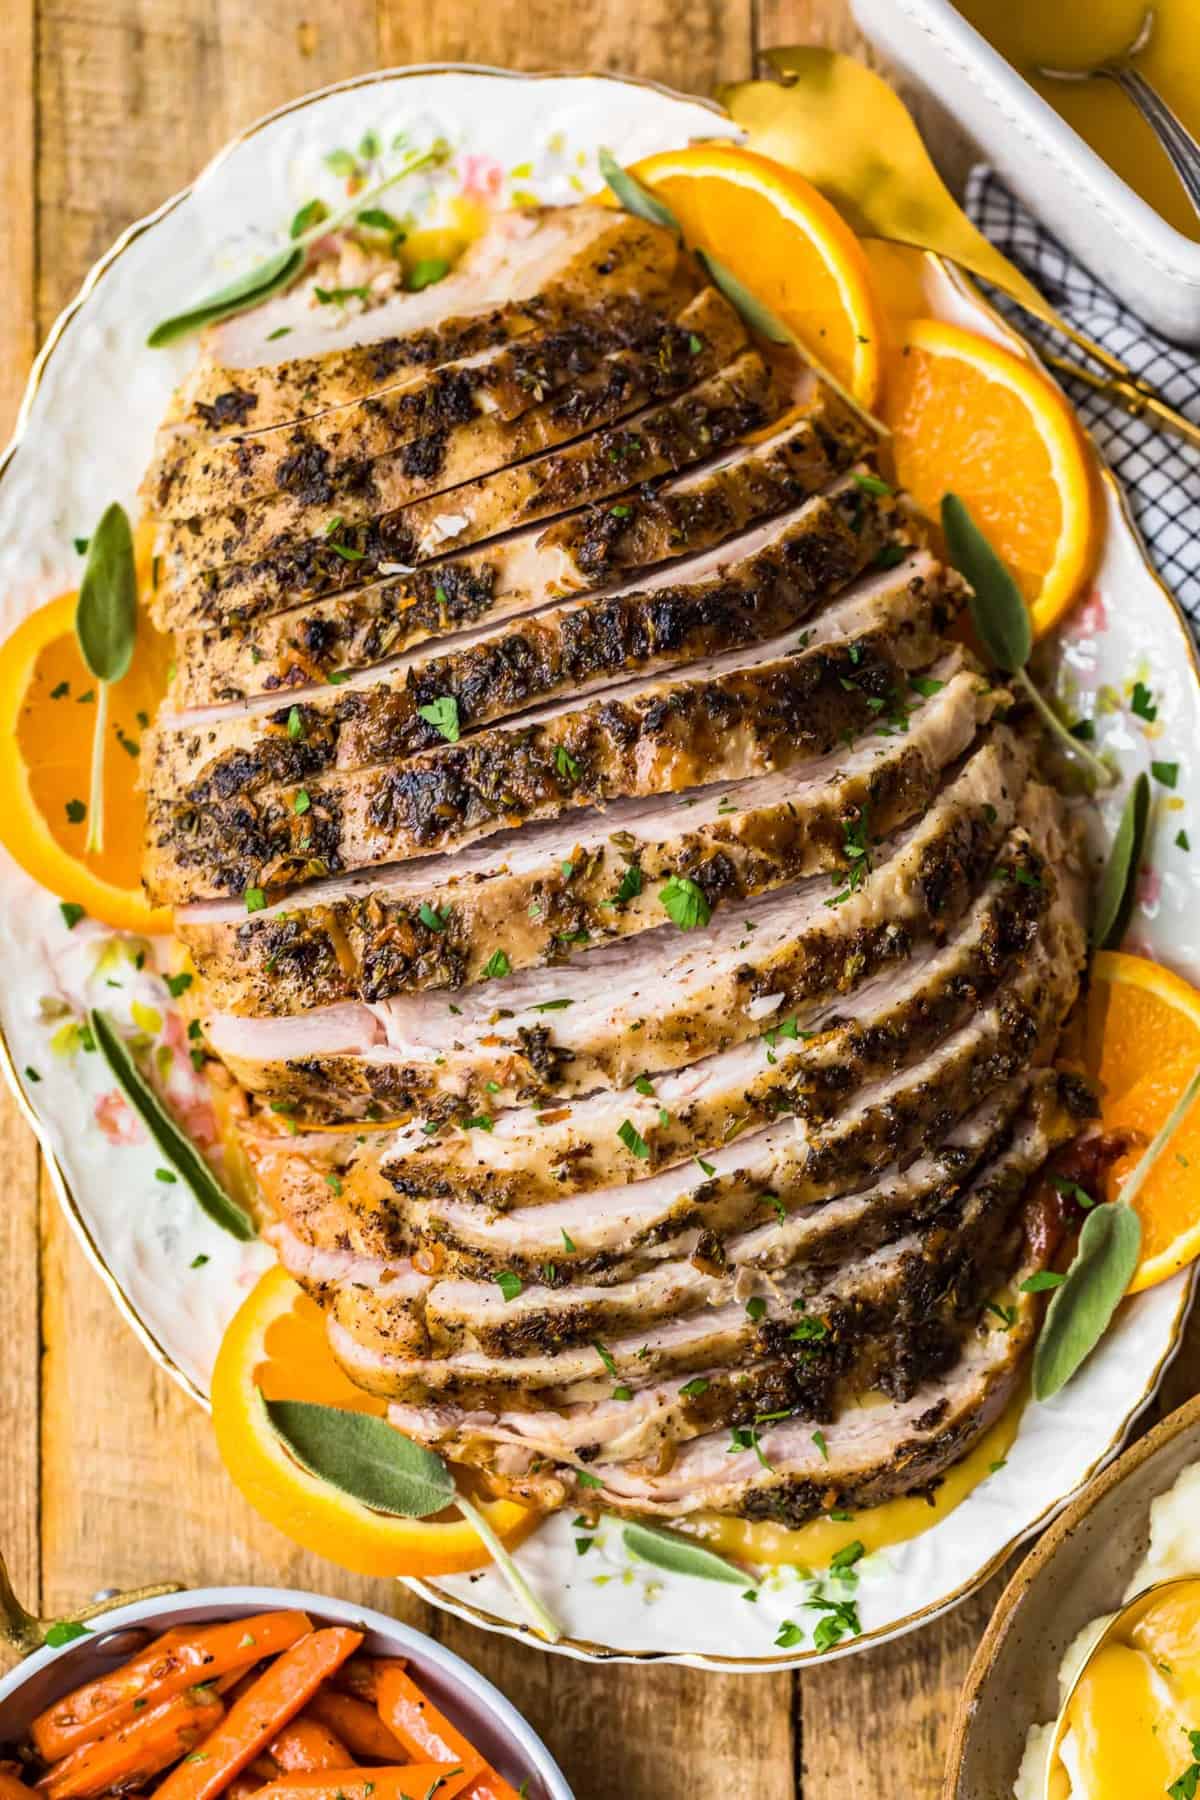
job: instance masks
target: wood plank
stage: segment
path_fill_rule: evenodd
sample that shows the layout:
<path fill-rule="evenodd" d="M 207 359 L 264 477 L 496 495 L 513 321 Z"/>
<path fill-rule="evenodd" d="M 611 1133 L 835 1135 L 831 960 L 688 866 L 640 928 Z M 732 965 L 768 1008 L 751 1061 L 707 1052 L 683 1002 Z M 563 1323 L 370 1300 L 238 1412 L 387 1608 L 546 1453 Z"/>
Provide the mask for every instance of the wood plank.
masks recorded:
<path fill-rule="evenodd" d="M 4 1269 L 4 1336 L 0 1351 L 0 1427 L 4 1444 L 4 1478 L 0 1482 L 0 1539 L 17 1591 L 31 1607 L 40 1604 L 41 1574 L 37 1518 L 39 1463 L 39 1306 L 37 1212 L 38 1152 L 13 1097 L 0 1091 L 0 1166 L 4 1171 L 4 1193 L 0 1213 L 0 1264 Z M 0 267 L 6 272 L 0 303 L 0 443 L 6 441 L 13 427 L 35 345 L 34 286 L 34 77 L 35 31 L 34 0 L 8 0 L 0 10 L 0 67 L 4 68 L 8 95 L 5 156 L 0 161 Z"/>

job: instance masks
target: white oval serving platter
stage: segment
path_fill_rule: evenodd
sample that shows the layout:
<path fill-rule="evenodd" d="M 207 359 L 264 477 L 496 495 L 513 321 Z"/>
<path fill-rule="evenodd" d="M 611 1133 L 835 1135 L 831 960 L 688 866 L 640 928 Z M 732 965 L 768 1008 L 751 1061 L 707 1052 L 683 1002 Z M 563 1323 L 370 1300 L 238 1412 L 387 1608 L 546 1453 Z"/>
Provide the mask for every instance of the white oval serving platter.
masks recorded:
<path fill-rule="evenodd" d="M 0 637 L 36 606 L 79 581 L 74 543 L 114 498 L 132 508 L 158 419 L 195 346 L 154 353 L 143 346 L 150 326 L 264 254 L 300 203 L 335 188 L 323 157 L 372 130 L 386 144 L 445 136 L 455 153 L 445 179 L 496 200 L 520 192 L 564 202 L 597 188 L 596 150 L 607 145 L 624 161 L 701 137 L 736 135 L 718 108 L 649 85 L 600 76 L 519 76 L 453 67 L 382 72 L 306 97 L 253 126 L 211 163 L 192 188 L 128 230 L 96 267 L 53 331 L 33 371 L 14 442 L 0 468 Z M 0 1011 L 7 1074 L 44 1149 L 62 1206 L 115 1300 L 154 1357 L 202 1402 L 221 1332 L 243 1295 L 272 1258 L 263 1245 L 238 1245 L 201 1215 L 182 1186 L 156 1181 L 158 1158 L 96 1058 L 71 1030 L 89 1003 L 159 1018 L 151 1033 L 171 1097 L 198 1136 L 212 1128 L 203 1086 L 191 1069 L 181 1023 L 151 954 L 137 967 L 135 946 L 91 920 L 67 930 L 57 903 L 0 851 Z M 1187 625 L 1148 564 L 1114 480 L 1104 477 L 1108 537 L 1093 587 L 1055 645 L 1059 689 L 1075 712 L 1095 716 L 1098 746 L 1118 757 L 1125 780 L 1155 759 L 1179 763 L 1177 789 L 1156 788 L 1153 835 L 1130 944 L 1200 981 L 1200 832 L 1191 803 L 1200 743 L 1200 678 Z M 1116 1451 L 1177 1346 L 1193 1288 L 1187 1273 L 1130 1301 L 1080 1376 L 1049 1405 L 1027 1408 L 1006 1463 L 929 1532 L 864 1562 L 856 1596 L 863 1632 L 831 1652 L 841 1656 L 918 1626 L 969 1593 Z M 780 1668 L 806 1662 L 812 1649 L 776 1650 L 774 1638 L 811 1591 L 800 1571 L 771 1573 L 750 1606 L 738 1591 L 630 1564 L 611 1525 L 581 1557 L 566 1515 L 556 1516 L 519 1550 L 520 1563 L 564 1626 L 560 1651 L 586 1658 L 661 1658 L 726 1669 Z M 412 1584 L 433 1603 L 493 1630 L 525 1634 L 506 1586 L 493 1572 Z M 927 258 L 929 310 L 1024 349 L 967 285 Z M 1126 705 L 1135 679 L 1153 688 L 1159 715 L 1147 724 Z M 1097 821 L 1097 853 L 1119 807 L 1124 780 Z M 1174 842 L 1181 828 L 1196 841 L 1194 860 Z M 436 184 L 416 202 L 438 204 Z"/>

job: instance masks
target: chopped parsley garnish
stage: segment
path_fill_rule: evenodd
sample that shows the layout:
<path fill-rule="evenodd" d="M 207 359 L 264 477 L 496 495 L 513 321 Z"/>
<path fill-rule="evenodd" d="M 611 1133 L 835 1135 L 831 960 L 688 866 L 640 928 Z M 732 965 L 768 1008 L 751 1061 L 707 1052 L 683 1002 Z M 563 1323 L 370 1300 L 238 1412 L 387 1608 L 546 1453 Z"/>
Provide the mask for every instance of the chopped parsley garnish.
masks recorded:
<path fill-rule="evenodd" d="M 267 904 L 265 893 L 261 887 L 249 887 L 244 892 L 245 910 L 249 915 L 265 909 Z"/>
<path fill-rule="evenodd" d="M 555 768 L 560 778 L 574 782 L 578 781 L 580 773 L 580 766 L 576 759 L 570 755 L 564 746 L 558 745 L 555 750 L 554 757 Z"/>
<path fill-rule="evenodd" d="M 167 1185 L 174 1185 L 177 1181 L 177 1175 L 172 1171 L 166 1168 L 160 1167 L 155 1170 L 155 1179 L 162 1184 Z"/>
<path fill-rule="evenodd" d="M 710 1383 L 709 1378 L 699 1376 L 691 1379 L 682 1386 L 679 1391 L 681 1396 L 689 1399 L 698 1397 L 708 1390 Z"/>
<path fill-rule="evenodd" d="M 85 909 L 81 904 L 64 900 L 59 907 L 60 912 L 67 929 L 72 930 L 86 915 Z"/>
<path fill-rule="evenodd" d="M 1186 852 L 1190 851 L 1190 842 L 1187 831 L 1181 828 L 1177 833 L 1174 841 L 1177 847 Z"/>
<path fill-rule="evenodd" d="M 500 1289 L 505 1302 L 512 1302 L 522 1292 L 522 1283 L 519 1277 L 512 1271 L 502 1271 L 495 1278 L 496 1284 Z"/>
<path fill-rule="evenodd" d="M 165 984 L 172 998 L 178 998 L 193 985 L 194 977 L 192 973 L 184 971 L 174 975 L 168 974 L 165 978 Z"/>
<path fill-rule="evenodd" d="M 484 1112 L 464 1119 L 462 1123 L 462 1130 L 467 1131 L 477 1129 L 491 1132 L 494 1128 L 494 1121 L 492 1117 Z"/>
<path fill-rule="evenodd" d="M 758 1323 L 765 1317 L 767 1310 L 767 1304 L 766 1299 L 760 1296 L 755 1296 L 748 1300 L 745 1307 L 746 1315 L 752 1323 Z"/>
<path fill-rule="evenodd" d="M 671 876 L 659 891 L 658 897 L 668 915 L 679 929 L 688 930 L 707 925 L 711 917 L 711 908 L 703 891 L 695 881 L 688 877 Z"/>
<path fill-rule="evenodd" d="M 431 930 L 439 933 L 445 930 L 449 920 L 449 914 L 441 915 L 427 902 L 423 902 L 418 910 L 418 917 L 421 923 Z"/>
<path fill-rule="evenodd" d="M 862 1542 L 855 1540 L 835 1552 L 831 1558 L 829 1566 L 832 1571 L 844 1570 L 849 1569 L 865 1555 L 865 1547 Z"/>
<path fill-rule="evenodd" d="M 891 495 L 894 491 L 890 484 L 877 475 L 860 473 L 855 470 L 852 474 L 852 479 L 861 491 L 877 496 L 884 496 Z"/>
<path fill-rule="evenodd" d="M 618 1372 L 616 1363 L 610 1351 L 598 1340 L 593 1340 L 593 1345 L 600 1357 L 606 1371 L 615 1378 Z"/>
<path fill-rule="evenodd" d="M 1193 1760 L 1177 1779 L 1166 1788 L 1168 1800 L 1195 1800 L 1200 1791 L 1200 1731 L 1184 1728 Z"/>
<path fill-rule="evenodd" d="M 330 1171 L 326 1176 L 325 1179 L 328 1186 L 335 1195 L 341 1197 L 343 1190 L 343 1185 L 340 1176 L 335 1172 Z"/>
<path fill-rule="evenodd" d="M 715 1173 L 715 1166 L 697 1155 L 694 1159 L 703 1174 L 707 1177 L 712 1177 Z"/>
<path fill-rule="evenodd" d="M 1066 1177 L 1052 1174 L 1050 1178 L 1053 1185 L 1059 1194 L 1072 1200 L 1085 1210 L 1092 1208 L 1097 1202 L 1080 1184 Z"/>
<path fill-rule="evenodd" d="M 940 691 L 946 685 L 942 680 L 920 676 L 909 676 L 909 686 L 921 696 L 926 698 L 931 697 Z"/>
<path fill-rule="evenodd" d="M 832 1648 L 847 1635 L 856 1636 L 860 1634 L 861 1628 L 856 1603 L 852 1601 L 828 1599 L 822 1596 L 815 1596 L 804 1603 L 809 1608 L 824 1613 L 814 1632 L 814 1648 L 821 1654 Z"/>
<path fill-rule="evenodd" d="M 574 1242 L 570 1237 L 565 1228 L 560 1228 L 565 1250 L 569 1253 L 574 1253 L 576 1249 Z"/>
<path fill-rule="evenodd" d="M 838 879 L 844 883 L 840 891 L 827 901 L 828 906 L 840 905 L 863 886 L 872 869 L 868 830 L 867 810 L 865 806 L 856 819 L 843 819 L 843 852 L 848 864 L 845 873 L 839 873 Z"/>
<path fill-rule="evenodd" d="M 87 809 L 85 803 L 76 798 L 66 801 L 65 810 L 68 821 L 73 824 L 80 824 L 85 820 Z"/>
<path fill-rule="evenodd" d="M 786 1620 L 781 1623 L 777 1636 L 774 1641 L 775 1646 L 785 1649 L 793 1648 L 804 1641 L 804 1632 L 802 1628 L 790 1620 Z"/>
<path fill-rule="evenodd" d="M 647 1159 L 650 1154 L 648 1145 L 631 1121 L 625 1119 L 618 1129 L 617 1136 L 628 1151 L 640 1159 Z"/>
<path fill-rule="evenodd" d="M 821 1341 L 828 1336 L 828 1327 L 823 1320 L 815 1317 L 804 1317 L 797 1322 L 790 1334 L 790 1338 L 794 1341 L 812 1343 Z"/>
<path fill-rule="evenodd" d="M 603 1488 L 603 1482 L 586 1470 L 576 1470 L 576 1476 L 577 1484 L 582 1487 L 595 1488 Z"/>
<path fill-rule="evenodd" d="M 1015 1307 L 1008 1307 L 996 1302 L 988 1302 L 984 1310 L 997 1318 L 1003 1330 L 1008 1331 L 1016 1321 L 1017 1313 Z"/>
<path fill-rule="evenodd" d="M 304 735 L 304 718 L 299 706 L 293 705 L 289 711 L 286 728 L 287 734 L 293 741 L 302 739 Z"/>
<path fill-rule="evenodd" d="M 1153 722 L 1157 717 L 1157 705 L 1153 701 L 1151 690 L 1143 682 L 1139 680 L 1135 682 L 1130 704 L 1132 713 L 1148 722 Z"/>
<path fill-rule="evenodd" d="M 300 788 L 293 798 L 293 812 L 297 815 L 303 815 L 309 811 L 311 804 L 311 798 L 307 790 Z"/>
<path fill-rule="evenodd" d="M 1175 789 L 1177 785 L 1179 766 L 1177 762 L 1152 761 L 1151 766 L 1152 775 L 1160 784 L 1169 789 Z"/>
<path fill-rule="evenodd" d="M 460 724 L 457 698 L 451 695 L 441 695 L 426 705 L 419 706 L 417 710 L 420 717 L 438 731 L 444 740 L 453 744 L 460 739 Z"/>
<path fill-rule="evenodd" d="M 626 869 L 614 897 L 614 903 L 618 905 L 624 904 L 643 893 L 643 876 L 641 868 L 632 863 Z"/>
<path fill-rule="evenodd" d="M 530 1009 L 538 1014 L 566 1009 L 573 1005 L 573 1001 L 568 998 L 560 998 L 534 1004 Z"/>
<path fill-rule="evenodd" d="M 1020 1291 L 1026 1293 L 1038 1293 L 1052 1290 L 1062 1285 L 1065 1280 L 1065 1275 L 1046 1270 L 1036 1272 L 1020 1283 Z"/>
<path fill-rule="evenodd" d="M 482 971 L 482 979 L 491 979 L 503 977 L 511 973 L 511 965 L 508 957 L 503 949 L 498 949 L 492 955 Z"/>

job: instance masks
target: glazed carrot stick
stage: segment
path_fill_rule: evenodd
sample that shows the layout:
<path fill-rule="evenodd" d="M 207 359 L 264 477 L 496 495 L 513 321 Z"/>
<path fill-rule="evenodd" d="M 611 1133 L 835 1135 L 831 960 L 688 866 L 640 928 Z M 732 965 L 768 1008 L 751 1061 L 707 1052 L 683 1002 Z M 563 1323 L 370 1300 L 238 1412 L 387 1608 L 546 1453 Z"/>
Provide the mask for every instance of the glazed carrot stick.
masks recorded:
<path fill-rule="evenodd" d="M 360 1655 L 352 1658 L 339 1672 L 330 1685 L 338 1691 L 344 1691 L 372 1705 L 377 1702 L 377 1680 L 379 1671 L 388 1667 L 406 1668 L 406 1661 L 402 1658 L 376 1658 Z"/>
<path fill-rule="evenodd" d="M 211 1686 L 191 1687 L 139 1713 L 135 1718 L 112 1733 L 80 1747 L 51 1768 L 36 1784 L 47 1800 L 85 1800 L 114 1789 L 141 1786 L 149 1778 L 191 1752 L 225 1715 L 225 1707 Z"/>
<path fill-rule="evenodd" d="M 489 1766 L 472 1782 L 470 1786 L 462 1791 L 461 1800 L 519 1800 L 518 1794 L 500 1774 Z"/>
<path fill-rule="evenodd" d="M 154 1704 L 186 1688 L 285 1649 L 311 1629 L 311 1621 L 301 1612 L 275 1612 L 207 1626 L 172 1629 L 116 1670 L 78 1688 L 36 1717 L 29 1730 L 41 1760 L 51 1764 L 94 1738 L 108 1735 L 148 1704 Z"/>
<path fill-rule="evenodd" d="M 307 1715 L 292 1720 L 270 1743 L 267 1754 L 281 1773 L 303 1770 L 342 1769 L 353 1767 L 353 1759 L 346 1745 L 324 1724 Z"/>
<path fill-rule="evenodd" d="M 226 1791 L 225 1800 L 251 1800 L 261 1791 L 264 1784 L 248 1772 L 234 1779 Z"/>
<path fill-rule="evenodd" d="M 342 1628 L 332 1628 L 310 1632 L 280 1655 L 245 1694 L 231 1706 L 224 1721 L 204 1744 L 202 1753 L 178 1765 L 156 1789 L 156 1800 L 211 1800 L 255 1760 L 305 1706 L 320 1686 L 362 1643 L 362 1633 Z"/>
<path fill-rule="evenodd" d="M 0 1770 L 0 1800 L 34 1800 L 32 1790 L 15 1775 L 6 1770 Z"/>
<path fill-rule="evenodd" d="M 396 1767 L 377 1767 L 349 1772 L 315 1771 L 288 1775 L 260 1790 L 256 1800 L 451 1800 L 462 1793 L 472 1778 L 470 1771 L 458 1764 L 425 1760 Z"/>
<path fill-rule="evenodd" d="M 367 1757 L 394 1764 L 405 1761 L 405 1749 L 383 1723 L 374 1707 L 352 1695 L 337 1692 L 327 1685 L 312 1698 L 303 1716 L 318 1722 L 335 1734 L 355 1757 Z"/>
<path fill-rule="evenodd" d="M 380 1671 L 377 1681 L 380 1717 L 413 1758 L 424 1757 L 460 1763 L 471 1772 L 472 1784 L 469 1791 L 480 1800 L 492 1795 L 498 1800 L 518 1800 L 515 1791 L 435 1706 L 402 1669 L 388 1667 Z"/>

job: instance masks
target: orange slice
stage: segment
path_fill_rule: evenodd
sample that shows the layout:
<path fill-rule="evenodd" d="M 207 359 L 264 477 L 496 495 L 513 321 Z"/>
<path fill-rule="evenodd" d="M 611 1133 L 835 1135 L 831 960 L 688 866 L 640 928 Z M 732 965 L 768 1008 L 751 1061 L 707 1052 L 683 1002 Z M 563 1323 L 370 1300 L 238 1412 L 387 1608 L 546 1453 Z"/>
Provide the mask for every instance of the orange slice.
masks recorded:
<path fill-rule="evenodd" d="M 882 367 L 882 325 L 864 249 L 833 206 L 801 176 L 762 155 L 730 145 L 700 144 L 683 150 L 658 153 L 636 164 L 631 172 L 658 194 L 677 216 L 687 246 L 712 253 L 762 302 L 864 407 L 873 407 L 879 391 Z"/>
<path fill-rule="evenodd" d="M 1065 397 L 1033 365 L 980 335 L 934 319 L 913 319 L 902 327 L 888 360 L 884 416 L 893 431 L 892 448 L 897 479 L 924 512 L 936 519 L 945 492 L 959 494 L 1014 576 L 1028 604 L 1035 635 L 1045 634 L 1079 597 L 1092 568 L 1098 543 L 1100 516 L 1091 454 Z"/>
<path fill-rule="evenodd" d="M 1100 1083 L 1103 1129 L 1133 1135 L 1133 1145 L 1110 1170 L 1110 1191 L 1116 1195 L 1144 1149 L 1168 1117 L 1200 1063 L 1200 993 L 1168 969 L 1148 959 L 1119 952 L 1102 952 L 1094 959 L 1088 1003 L 1086 1039 L 1089 1069 Z M 1136 1292 L 1165 1279 L 1200 1255 L 1200 1099 L 1178 1125 L 1134 1200 L 1143 1228 L 1141 1259 L 1130 1289 Z"/>
<path fill-rule="evenodd" d="M 126 676 L 110 688 L 104 777 L 104 851 L 96 855 L 84 849 L 97 684 L 83 661 L 74 634 L 75 595 L 69 592 L 46 604 L 23 621 L 0 648 L 0 842 L 35 880 L 63 899 L 82 905 L 88 914 L 112 926 L 142 933 L 170 930 L 171 911 L 150 906 L 139 881 L 145 808 L 136 784 L 139 740 L 165 692 L 170 644 L 141 617 L 133 662 Z"/>
<path fill-rule="evenodd" d="M 282 1269 L 273 1269 L 261 1278 L 228 1327 L 217 1358 L 212 1383 L 212 1410 L 219 1452 L 234 1483 L 256 1511 L 295 1542 L 356 1573 L 422 1577 L 468 1571 L 487 1565 L 489 1554 L 471 1527 L 453 1511 L 423 1521 L 375 1512 L 297 1465 L 271 1427 L 259 1398 L 298 1399 L 384 1416 L 387 1403 L 357 1389 L 341 1371 L 329 1350 L 321 1310 Z M 540 1515 L 509 1500 L 471 1496 L 505 1544 L 513 1547 L 539 1524 Z"/>

